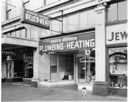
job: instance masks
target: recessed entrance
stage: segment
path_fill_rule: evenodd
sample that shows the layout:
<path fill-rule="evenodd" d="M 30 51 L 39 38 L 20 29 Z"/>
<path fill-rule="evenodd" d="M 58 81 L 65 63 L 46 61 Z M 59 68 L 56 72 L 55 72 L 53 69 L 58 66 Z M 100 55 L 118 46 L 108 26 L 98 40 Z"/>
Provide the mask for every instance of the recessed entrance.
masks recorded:
<path fill-rule="evenodd" d="M 59 79 L 62 80 L 73 80 L 74 78 L 74 55 L 69 53 L 70 54 L 60 54 L 58 55 L 59 61 L 58 66 L 59 70 L 58 68 L 60 74 L 59 75 Z"/>
<path fill-rule="evenodd" d="M 65 53 L 60 52 L 55 54 L 50 54 L 50 81 L 66 81 L 70 80 L 68 81 L 74 80 L 74 53 L 70 52 L 63 52 Z"/>

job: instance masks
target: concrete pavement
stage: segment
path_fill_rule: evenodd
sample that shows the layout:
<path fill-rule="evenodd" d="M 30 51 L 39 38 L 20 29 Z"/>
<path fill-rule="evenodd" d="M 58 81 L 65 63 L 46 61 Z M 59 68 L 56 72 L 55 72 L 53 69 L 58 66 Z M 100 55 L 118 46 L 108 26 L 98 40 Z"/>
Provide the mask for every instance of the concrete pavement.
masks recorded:
<path fill-rule="evenodd" d="M 82 100 L 87 101 L 114 101 L 118 102 L 116 101 L 122 102 L 122 101 L 126 102 L 127 101 L 126 97 L 112 96 L 105 96 L 107 97 L 93 95 L 91 94 L 87 94 L 85 97 L 85 99 L 83 99 L 83 95 L 79 92 L 77 91 L 76 86 L 69 86 L 54 88 L 35 88 L 28 85 L 17 83 L 3 83 L 2 86 L 2 101 L 14 101 L 12 102 L 17 101 L 84 101 Z"/>

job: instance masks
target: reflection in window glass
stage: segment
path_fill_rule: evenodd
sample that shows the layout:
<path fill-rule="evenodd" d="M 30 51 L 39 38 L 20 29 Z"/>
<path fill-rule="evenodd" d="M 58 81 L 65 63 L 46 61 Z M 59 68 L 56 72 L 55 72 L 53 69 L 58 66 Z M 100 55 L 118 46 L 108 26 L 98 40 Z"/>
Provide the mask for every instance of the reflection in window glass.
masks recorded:
<path fill-rule="evenodd" d="M 87 12 L 80 12 L 80 28 L 87 28 Z"/>
<path fill-rule="evenodd" d="M 20 38 L 21 35 L 19 34 L 21 33 L 19 29 L 17 32 L 16 30 L 16 37 L 19 38 Z"/>
<path fill-rule="evenodd" d="M 126 0 L 122 0 L 122 1 L 111 4 L 110 5 L 108 9 L 108 22 L 119 21 L 128 19 L 127 18 L 127 1 Z"/>
<path fill-rule="evenodd" d="M 16 37 L 16 32 L 14 30 L 12 33 L 12 37 Z"/>
<path fill-rule="evenodd" d="M 70 15 L 68 18 L 68 30 L 70 31 L 77 30 L 79 26 L 78 14 L 76 13 L 77 14 Z"/>
<path fill-rule="evenodd" d="M 67 32 L 67 26 L 68 28 L 67 20 L 67 16 L 64 16 L 63 19 L 63 32 Z"/>
<path fill-rule="evenodd" d="M 60 29 L 60 28 L 62 24 L 63 23 L 57 20 L 52 20 L 51 23 L 51 30 L 58 32 L 62 31 Z"/>
<path fill-rule="evenodd" d="M 108 9 L 108 22 L 116 21 L 117 19 L 117 3 L 114 3 L 113 5 L 112 3 Z"/>
<path fill-rule="evenodd" d="M 118 5 L 118 19 L 121 20 L 125 20 L 127 17 L 127 11 L 126 7 L 127 9 L 127 5 L 126 1 L 122 1 L 124 2 L 119 2 Z"/>
<path fill-rule="evenodd" d="M 6 33 L 7 36 L 12 36 L 12 32 L 8 32 L 10 33 Z"/>
<path fill-rule="evenodd" d="M 31 29 L 27 29 L 27 39 L 30 39 L 31 31 Z"/>
<path fill-rule="evenodd" d="M 46 1 L 46 5 L 51 4 L 59 0 L 44 0 Z"/>
<path fill-rule="evenodd" d="M 89 10 L 87 13 L 87 25 L 89 28 L 94 27 L 94 10 Z"/>
<path fill-rule="evenodd" d="M 26 35 L 25 30 L 26 29 L 22 29 L 21 32 L 21 38 L 26 38 L 25 33 Z"/>
<path fill-rule="evenodd" d="M 35 30 L 36 29 L 31 29 L 30 39 L 34 39 L 34 34 L 37 34 Z"/>
<path fill-rule="evenodd" d="M 89 56 L 85 56 L 84 54 L 81 55 L 80 53 L 80 57 L 78 54 L 79 57 L 78 58 L 78 77 L 79 83 L 84 83 L 93 84 L 95 80 L 95 50 L 89 50 L 91 51 Z"/>
<path fill-rule="evenodd" d="M 61 16 L 60 18 L 56 18 L 61 21 L 58 21 L 59 26 L 59 30 L 58 28 L 59 32 L 62 32 L 63 28 L 62 30 L 62 23 L 63 25 L 62 20 L 64 19 L 64 17 L 62 18 Z M 65 26 L 63 26 L 63 27 L 64 27 Z"/>

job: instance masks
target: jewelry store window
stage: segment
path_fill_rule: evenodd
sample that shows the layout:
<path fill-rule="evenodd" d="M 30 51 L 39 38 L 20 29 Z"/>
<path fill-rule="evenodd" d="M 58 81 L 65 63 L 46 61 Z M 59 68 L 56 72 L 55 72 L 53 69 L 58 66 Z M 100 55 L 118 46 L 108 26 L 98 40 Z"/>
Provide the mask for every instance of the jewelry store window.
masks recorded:
<path fill-rule="evenodd" d="M 109 48 L 109 69 L 110 67 L 109 71 L 110 85 L 111 88 L 123 88 L 123 89 L 127 88 L 127 47 L 118 47 L 116 48 Z"/>

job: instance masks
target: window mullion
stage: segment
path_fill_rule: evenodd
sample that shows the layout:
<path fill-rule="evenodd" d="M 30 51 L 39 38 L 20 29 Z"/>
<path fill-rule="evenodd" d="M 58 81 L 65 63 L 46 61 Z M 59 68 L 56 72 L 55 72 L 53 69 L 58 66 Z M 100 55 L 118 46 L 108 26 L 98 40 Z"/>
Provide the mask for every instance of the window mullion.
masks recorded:
<path fill-rule="evenodd" d="M 118 7 L 118 2 L 117 5 L 117 21 L 119 21 L 119 20 L 118 17 L 119 19 L 118 14 L 118 10 L 119 12 Z"/>

